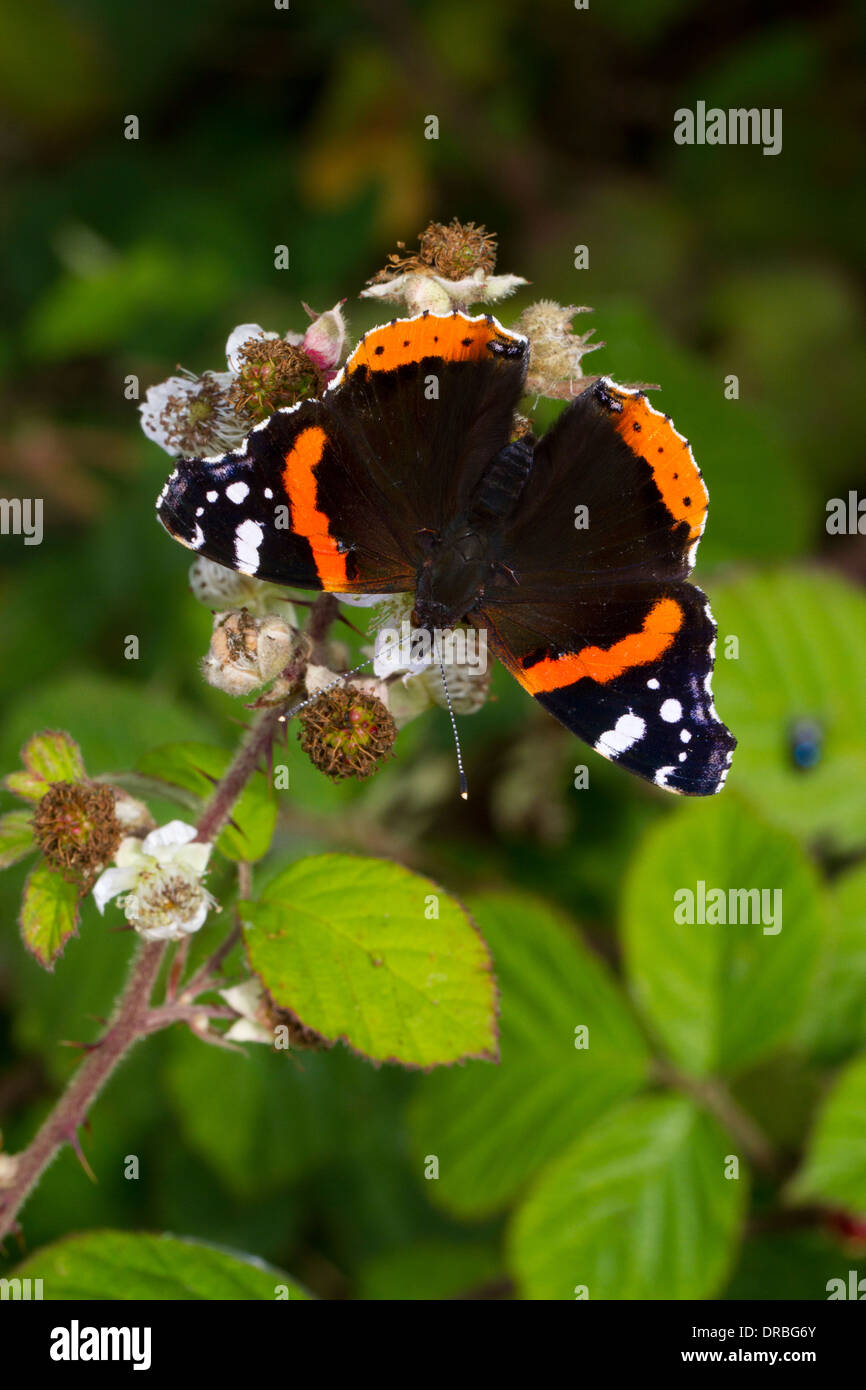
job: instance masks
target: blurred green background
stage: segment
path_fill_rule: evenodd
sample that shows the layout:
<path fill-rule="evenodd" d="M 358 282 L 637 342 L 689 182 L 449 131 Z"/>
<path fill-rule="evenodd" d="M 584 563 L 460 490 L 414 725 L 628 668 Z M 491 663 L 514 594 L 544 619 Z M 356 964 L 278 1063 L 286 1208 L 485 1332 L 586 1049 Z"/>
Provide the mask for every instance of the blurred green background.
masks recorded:
<path fill-rule="evenodd" d="M 564 0 L 431 0 L 418 4 L 235 0 L 0 4 L 0 154 L 4 163 L 0 479 L 2 495 L 45 498 L 45 543 L 0 539 L 0 762 L 11 770 L 25 736 L 44 725 L 69 729 L 93 773 L 127 768 L 158 743 L 187 738 L 233 747 L 237 709 L 198 677 L 211 620 L 187 591 L 188 556 L 156 526 L 152 508 L 169 460 L 141 435 L 127 377 L 146 387 L 183 367 L 221 369 L 227 332 L 247 320 L 284 332 L 343 297 L 354 336 L 385 315 L 356 296 L 399 239 L 411 244 L 430 219 L 481 221 L 499 235 L 499 268 L 532 281 L 500 314 L 506 324 L 536 297 L 594 308 L 575 323 L 605 342 L 584 369 L 663 386 L 656 398 L 691 441 L 711 491 L 710 521 L 697 568 L 720 623 L 717 706 L 741 742 L 722 801 L 682 807 L 583 750 L 497 671 L 492 702 L 461 726 L 473 800 L 458 824 L 448 720 L 429 714 L 401 734 L 396 761 L 364 788 L 333 788 L 290 743 L 291 793 L 283 793 L 275 864 L 331 846 L 398 858 L 475 902 L 500 974 L 506 1047 L 499 1077 L 481 1063 L 433 1078 L 370 1067 L 341 1049 L 322 1055 L 230 1057 L 175 1031 L 142 1045 L 97 1103 L 85 1144 L 98 1185 L 64 1152 L 25 1211 L 27 1249 L 74 1230 L 101 1226 L 193 1234 L 268 1258 L 327 1298 L 548 1296 L 532 1247 L 565 1179 L 548 1167 L 638 1084 L 601 1059 L 594 1100 L 556 1054 L 544 989 L 528 1010 L 518 1008 L 530 960 L 555 991 L 557 951 L 595 949 L 642 1012 L 642 1026 L 684 1070 L 712 1076 L 765 1134 L 780 1163 L 716 1221 L 685 1214 L 703 1273 L 676 1285 L 649 1275 L 601 1289 L 601 1296 L 653 1297 L 658 1288 L 709 1296 L 826 1298 L 825 1281 L 857 1264 L 856 1214 L 866 1203 L 866 877 L 858 866 L 866 841 L 866 539 L 825 533 L 826 501 L 862 484 L 864 339 L 863 6 L 838 3 L 697 4 L 692 0 L 617 0 L 580 12 Z M 124 976 L 131 943 L 86 908 L 81 935 L 49 977 L 23 952 L 14 925 L 23 871 L 0 878 L 0 1111 L 6 1148 L 22 1145 L 74 1063 L 61 1041 L 91 1038 Z M 666 991 L 683 952 L 655 888 L 672 862 L 673 886 L 702 876 L 737 885 L 790 883 L 789 928 L 755 961 L 719 954 Z M 695 104 L 783 108 L 784 150 L 674 145 L 673 112 Z M 575 997 L 556 1003 L 568 1035 L 594 1003 L 575 954 Z M 815 767 L 798 769 L 791 740 L 801 718 L 821 730 Z M 825 1153 L 828 1098 L 842 1112 L 849 1157 Z M 437 1183 L 424 1180 L 423 1156 L 451 1144 L 454 1161 Z M 788 1182 L 806 1147 L 809 1155 L 796 1215 Z M 716 1031 L 706 1065 L 692 1065 L 709 1016 Z M 141 1156 L 141 1179 L 124 1180 L 124 1155 Z M 573 767 L 589 764 L 590 790 L 573 790 Z M 290 270 L 274 269 L 275 245 L 290 247 Z M 124 660 L 126 635 L 139 635 L 140 660 Z M 140 139 L 124 140 L 124 118 L 138 116 Z M 589 269 L 574 269 L 574 246 L 589 247 Z M 439 140 L 423 138 L 428 114 L 439 116 Z M 579 1282 L 564 1252 L 556 1278 Z"/>

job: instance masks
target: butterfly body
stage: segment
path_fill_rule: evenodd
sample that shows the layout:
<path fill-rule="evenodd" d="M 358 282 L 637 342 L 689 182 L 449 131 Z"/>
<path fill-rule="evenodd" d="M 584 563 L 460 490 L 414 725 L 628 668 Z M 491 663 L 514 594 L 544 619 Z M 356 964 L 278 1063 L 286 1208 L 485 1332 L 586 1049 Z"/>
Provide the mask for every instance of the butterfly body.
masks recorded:
<path fill-rule="evenodd" d="M 158 502 L 158 517 L 176 539 L 222 564 L 279 584 L 350 594 L 410 593 L 415 624 L 435 630 L 467 622 L 485 631 L 489 648 L 534 698 L 600 753 L 668 790 L 703 796 L 721 789 L 735 742 L 715 712 L 710 689 L 716 631 L 705 597 L 688 579 L 706 517 L 707 491 L 687 443 L 642 395 L 603 379 L 576 398 L 541 439 L 512 439 L 515 411 L 525 384 L 529 345 L 490 316 L 455 313 L 394 321 L 365 335 L 325 395 L 279 412 L 251 432 L 241 449 L 217 459 L 185 460 L 176 467 Z"/>

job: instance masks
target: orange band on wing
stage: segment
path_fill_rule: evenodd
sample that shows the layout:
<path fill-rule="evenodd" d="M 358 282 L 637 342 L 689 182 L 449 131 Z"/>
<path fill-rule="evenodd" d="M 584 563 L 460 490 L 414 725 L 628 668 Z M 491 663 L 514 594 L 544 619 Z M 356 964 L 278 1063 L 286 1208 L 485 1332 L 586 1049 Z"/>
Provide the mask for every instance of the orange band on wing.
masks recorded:
<path fill-rule="evenodd" d="M 283 476 L 284 487 L 291 506 L 293 531 L 309 541 L 318 575 L 325 590 L 340 591 L 350 587 L 346 569 L 346 555 L 339 550 L 337 540 L 330 534 L 328 516 L 318 508 L 315 468 L 321 460 L 327 440 L 326 432 L 316 425 L 302 431 L 285 457 Z"/>
<path fill-rule="evenodd" d="M 437 357 L 446 360 L 479 360 L 488 357 L 488 345 L 495 341 L 520 341 L 503 331 L 494 321 L 483 318 L 476 322 L 461 313 L 443 316 L 430 314 L 410 320 L 399 320 L 370 331 L 364 336 L 348 359 L 345 369 L 347 376 L 362 367 L 375 371 L 389 371 L 408 364 L 416 364 L 426 357 Z"/>
<path fill-rule="evenodd" d="M 667 598 L 658 601 L 649 612 L 639 633 L 629 634 L 607 649 L 594 646 L 583 647 L 580 651 L 542 660 L 525 669 L 520 667 L 517 673 L 522 684 L 535 695 L 565 687 L 587 677 L 603 685 L 633 667 L 656 661 L 671 646 L 684 621 L 683 609 L 675 600 Z"/>
<path fill-rule="evenodd" d="M 645 397 L 607 389 L 621 403 L 622 409 L 614 418 L 615 428 L 632 452 L 645 460 L 652 470 L 654 480 L 668 509 L 678 522 L 684 520 L 689 524 L 690 539 L 695 540 L 701 535 L 708 505 L 708 493 L 688 443 L 677 432 L 670 421 L 651 407 Z"/>

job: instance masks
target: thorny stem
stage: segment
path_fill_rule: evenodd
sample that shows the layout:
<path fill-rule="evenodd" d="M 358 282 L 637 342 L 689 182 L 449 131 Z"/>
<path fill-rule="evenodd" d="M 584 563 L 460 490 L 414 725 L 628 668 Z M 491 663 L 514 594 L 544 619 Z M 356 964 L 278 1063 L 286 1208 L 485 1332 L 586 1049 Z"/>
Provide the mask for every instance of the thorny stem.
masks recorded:
<path fill-rule="evenodd" d="M 87 1054 L 58 1102 L 28 1147 L 12 1159 L 14 1166 L 10 1180 L 0 1187 L 0 1241 L 13 1229 L 18 1210 L 53 1158 L 66 1143 L 77 1145 L 77 1130 L 84 1121 L 90 1107 L 120 1060 L 145 1030 L 150 996 L 165 951 L 165 942 L 148 942 L 142 946 L 112 1022 L 101 1040 Z"/>
<path fill-rule="evenodd" d="M 25 1200 L 57 1153 L 68 1143 L 79 1152 L 77 1132 L 86 1119 L 91 1106 L 120 1061 L 139 1039 L 181 1020 L 195 1028 L 199 1019 L 235 1017 L 234 1012 L 221 1006 L 195 1004 L 195 994 L 202 992 L 238 938 L 238 923 L 199 973 L 183 988 L 180 998 L 152 1009 L 151 996 L 167 947 L 167 942 L 144 942 L 136 958 L 132 972 L 105 1034 L 87 1049 L 85 1058 L 29 1146 L 16 1155 L 0 1155 L 0 1242 L 17 1226 L 16 1217 Z M 281 708 L 263 710 L 216 787 L 197 824 L 197 840 L 211 843 L 230 817 L 233 806 L 249 780 L 266 757 L 276 735 L 281 731 Z M 320 594 L 313 606 L 307 631 L 313 647 L 312 659 L 321 663 L 328 630 L 337 613 L 338 601 L 330 594 Z M 241 893 L 249 892 L 248 865 L 239 869 Z"/>

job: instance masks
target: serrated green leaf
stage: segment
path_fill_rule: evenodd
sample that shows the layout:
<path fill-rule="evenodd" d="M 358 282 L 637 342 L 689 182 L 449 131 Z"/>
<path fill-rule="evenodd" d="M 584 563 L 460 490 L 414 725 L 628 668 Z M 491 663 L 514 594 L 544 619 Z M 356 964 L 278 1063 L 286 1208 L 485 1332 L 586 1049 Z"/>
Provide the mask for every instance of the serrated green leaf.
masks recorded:
<path fill-rule="evenodd" d="M 648 1075 L 649 1054 L 624 998 L 605 966 L 583 943 L 575 929 L 539 899 L 523 895 L 488 894 L 473 901 L 473 911 L 492 953 L 501 987 L 501 1062 L 495 1071 L 472 1069 L 441 1073 L 420 1084 L 410 1119 L 418 1165 L 430 1154 L 439 1159 L 438 1180 L 425 1184 L 433 1200 L 459 1215 L 478 1216 L 498 1210 L 542 1167 L 602 1112 L 637 1091 Z M 577 1048 L 576 1028 L 588 1029 L 588 1047 Z"/>
<path fill-rule="evenodd" d="M 809 840 L 847 850 L 866 844 L 866 662 L 866 598 L 844 581 L 827 573 L 784 570 L 756 575 L 713 590 L 713 609 L 719 628 L 714 686 L 719 710 L 739 740 L 727 786 L 745 795 L 769 820 Z M 807 770 L 795 766 L 791 739 L 798 721 L 815 721 L 821 742 L 817 763 Z M 725 659 L 730 637 L 737 637 L 739 656 Z"/>
<path fill-rule="evenodd" d="M 26 880 L 21 910 L 20 924 L 25 945 L 42 965 L 50 970 L 71 935 L 76 934 L 79 911 L 80 892 L 77 886 L 69 882 L 44 862 L 40 861 L 34 867 Z"/>
<path fill-rule="evenodd" d="M 43 1279 L 42 1297 L 47 1300 L 168 1301 L 228 1300 L 235 1301 L 276 1300 L 279 1287 L 287 1289 L 290 1300 L 308 1301 L 309 1295 L 289 1276 L 257 1258 L 174 1236 L 103 1230 L 67 1237 L 38 1251 L 16 1268 L 9 1277 Z"/>
<path fill-rule="evenodd" d="M 509 1243 L 509 1265 L 524 1296 L 533 1299 L 576 1299 L 579 1287 L 585 1287 L 590 1300 L 651 1300 L 709 1298 L 718 1291 L 732 1262 L 746 1194 L 746 1178 L 725 1177 L 733 1142 L 690 1102 L 677 1096 L 638 1098 L 605 1116 L 543 1173 L 514 1220 Z"/>
<path fill-rule="evenodd" d="M 388 861 L 335 854 L 311 857 L 290 866 L 268 884 L 259 902 L 240 903 L 249 960 L 273 999 L 330 1042 L 341 1039 L 371 1060 L 429 1067 L 473 1057 L 496 1057 L 496 994 L 487 947 L 461 906 L 430 881 Z M 439 917 L 426 916 L 435 900 Z"/>
<path fill-rule="evenodd" d="M 254 862 L 262 857 L 270 847 L 277 815 L 277 803 L 264 777 L 259 772 L 250 779 L 230 814 L 234 825 L 227 825 L 217 839 L 217 848 L 230 859 Z M 138 760 L 137 769 L 143 774 L 185 789 L 206 800 L 214 789 L 212 780 L 221 778 L 230 763 L 230 754 L 210 745 L 190 742 L 168 744 L 153 750 Z"/>
<path fill-rule="evenodd" d="M 702 1076 L 718 1070 L 732 1074 L 768 1055 L 793 1034 L 816 966 L 826 907 L 814 868 L 793 836 L 767 825 L 728 791 L 708 803 L 692 802 L 680 807 L 649 832 L 634 856 L 624 883 L 623 916 L 627 971 L 634 996 L 669 1055 L 683 1069 Z M 759 920 L 719 923 L 675 920 L 686 908 L 683 890 L 691 892 L 697 918 L 701 883 L 705 894 L 722 889 L 727 916 L 756 916 Z M 756 889 L 768 894 L 764 901 L 734 899 L 732 913 L 730 891 Z M 781 914 L 776 923 L 770 921 L 779 905 Z"/>
<path fill-rule="evenodd" d="M 23 810 L 15 810 L 7 813 L 0 817 L 0 869 L 5 869 L 15 864 L 36 847 L 32 829 L 32 818 L 30 812 Z"/>
<path fill-rule="evenodd" d="M 828 924 L 822 937 L 819 961 L 805 1009 L 796 1033 L 796 1041 L 806 1051 L 826 1060 L 839 1060 L 847 1053 L 866 1045 L 866 866 L 862 865 L 835 880 L 830 886 Z"/>
<path fill-rule="evenodd" d="M 819 1114 L 808 1143 L 803 1165 L 791 1183 L 789 1193 L 796 1200 L 824 1200 L 861 1212 L 866 1211 L 866 1056 L 860 1056 L 842 1071 Z"/>

